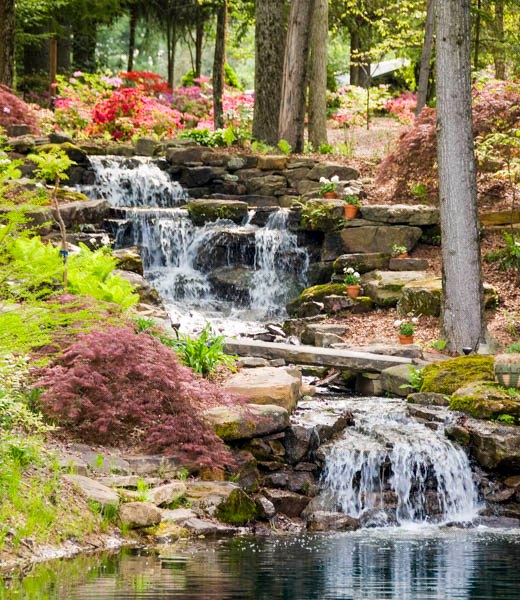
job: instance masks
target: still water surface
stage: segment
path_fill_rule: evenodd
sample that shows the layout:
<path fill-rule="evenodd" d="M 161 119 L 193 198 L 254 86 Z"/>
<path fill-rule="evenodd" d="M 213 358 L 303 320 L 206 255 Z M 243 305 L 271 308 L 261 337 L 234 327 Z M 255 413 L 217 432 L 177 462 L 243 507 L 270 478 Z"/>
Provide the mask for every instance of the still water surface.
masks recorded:
<path fill-rule="evenodd" d="M 277 535 L 266 538 L 241 537 L 219 542 L 199 542 L 196 547 L 164 546 L 159 552 L 125 551 L 117 554 L 55 562 L 40 566 L 33 575 L 11 583 L 9 591 L 0 585 L 0 598 L 89 600 L 142 599 L 223 600 L 227 599 L 286 600 L 374 600 L 487 599 L 518 600 L 520 596 L 520 537 L 518 533 L 486 529 L 466 530 L 429 528 L 424 527 L 380 529 L 333 535 Z"/>

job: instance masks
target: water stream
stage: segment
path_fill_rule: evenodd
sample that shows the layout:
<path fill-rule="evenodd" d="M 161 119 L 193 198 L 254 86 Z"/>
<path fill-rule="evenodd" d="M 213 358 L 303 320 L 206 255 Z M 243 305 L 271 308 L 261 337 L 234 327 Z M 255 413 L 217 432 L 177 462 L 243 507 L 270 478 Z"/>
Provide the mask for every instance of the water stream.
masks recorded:
<path fill-rule="evenodd" d="M 287 228 L 288 212 L 285 208 L 271 213 L 263 227 L 253 225 L 254 210 L 250 210 L 246 221 L 240 225 L 224 218 L 201 226 L 193 225 L 185 208 L 181 208 L 188 200 L 187 192 L 153 161 L 143 158 L 91 157 L 95 182 L 80 189 L 90 197 L 105 197 L 120 213 L 119 226 L 116 236 L 116 246 L 139 245 L 146 278 L 154 285 L 161 295 L 174 322 L 181 322 L 181 331 L 198 331 L 210 320 L 216 329 L 228 334 L 238 334 L 259 330 L 259 324 L 267 320 L 284 318 L 286 302 L 305 287 L 309 259 L 306 249 L 298 247 L 296 235 Z"/>

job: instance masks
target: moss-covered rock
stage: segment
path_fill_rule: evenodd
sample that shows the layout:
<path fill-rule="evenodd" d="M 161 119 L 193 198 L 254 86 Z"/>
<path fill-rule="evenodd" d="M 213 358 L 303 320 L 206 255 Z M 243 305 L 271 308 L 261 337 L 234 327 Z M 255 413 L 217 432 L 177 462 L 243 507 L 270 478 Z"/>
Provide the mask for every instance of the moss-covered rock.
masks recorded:
<path fill-rule="evenodd" d="M 225 523 L 236 525 L 242 525 L 254 519 L 257 515 L 257 508 L 255 503 L 242 489 L 238 488 L 231 493 L 227 499 L 218 506 L 215 512 L 215 517 Z"/>
<path fill-rule="evenodd" d="M 219 219 L 229 219 L 239 224 L 247 215 L 247 202 L 228 200 L 191 200 L 188 204 L 188 211 L 190 218 L 195 225 L 203 225 L 208 222 L 216 221 Z"/>
<path fill-rule="evenodd" d="M 81 202 L 86 202 L 90 199 L 84 194 L 71 190 L 63 188 L 59 188 L 57 193 L 57 197 L 60 203 Z"/>
<path fill-rule="evenodd" d="M 464 385 L 453 393 L 450 405 L 450 410 L 457 410 L 479 419 L 495 419 L 504 415 L 508 415 L 516 419 L 520 418 L 520 395 L 511 395 L 497 384 L 488 382 L 481 382 L 477 381 Z"/>
<path fill-rule="evenodd" d="M 422 372 L 423 383 L 420 390 L 422 392 L 432 392 L 450 395 L 465 384 L 477 381 L 484 382 L 494 382 L 493 358 L 486 356 L 468 356 L 466 357 L 461 357 L 440 363 L 435 363 L 426 367 Z"/>
<path fill-rule="evenodd" d="M 307 201 L 302 207 L 299 228 L 303 230 L 329 232 L 340 229 L 344 218 L 344 202 L 341 200 L 334 200 L 320 199 L 316 198 Z"/>
<path fill-rule="evenodd" d="M 326 296 L 335 295 L 337 296 L 346 294 L 346 288 L 344 284 L 336 284 L 330 283 L 328 284 L 318 285 L 307 288 L 296 298 L 290 301 L 287 305 L 287 311 L 291 316 L 295 315 L 299 312 L 299 308 L 304 304 L 310 302 L 322 302 Z"/>
<path fill-rule="evenodd" d="M 54 150 L 63 150 L 68 157 L 72 160 L 78 163 L 84 163 L 87 159 L 87 155 L 80 147 L 73 144 L 69 142 L 59 144 L 55 143 L 53 144 L 51 143 L 42 145 L 37 148 L 38 153 L 43 152 L 50 152 Z"/>

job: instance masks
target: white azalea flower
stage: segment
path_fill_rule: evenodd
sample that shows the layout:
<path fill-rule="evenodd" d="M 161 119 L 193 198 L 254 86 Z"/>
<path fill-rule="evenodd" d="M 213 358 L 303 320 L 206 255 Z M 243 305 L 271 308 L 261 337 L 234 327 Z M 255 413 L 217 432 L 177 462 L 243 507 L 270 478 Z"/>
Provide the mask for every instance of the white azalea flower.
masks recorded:
<path fill-rule="evenodd" d="M 354 272 L 355 277 L 358 277 L 359 279 L 360 275 L 358 272 Z"/>
<path fill-rule="evenodd" d="M 320 183 L 326 183 L 324 184 L 330 183 L 328 179 L 324 177 L 320 177 Z"/>
<path fill-rule="evenodd" d="M 333 176 L 332 177 L 330 181 L 333 183 L 337 183 L 335 184 L 339 183 L 339 176 L 335 175 Z"/>
<path fill-rule="evenodd" d="M 354 273 L 354 269 L 352 267 L 348 267 L 346 271 L 348 273 Z"/>
<path fill-rule="evenodd" d="M 402 321 L 401 320 L 397 320 L 395 321 L 394 322 L 394 327 L 399 327 L 402 323 Z"/>

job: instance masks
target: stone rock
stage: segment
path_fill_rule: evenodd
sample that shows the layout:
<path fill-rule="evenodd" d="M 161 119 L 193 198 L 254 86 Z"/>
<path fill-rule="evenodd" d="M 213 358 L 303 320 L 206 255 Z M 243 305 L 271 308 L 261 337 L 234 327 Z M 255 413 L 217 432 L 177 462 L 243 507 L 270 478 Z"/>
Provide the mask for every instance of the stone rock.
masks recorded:
<path fill-rule="evenodd" d="M 407 401 L 414 404 L 418 404 L 424 406 L 449 406 L 450 402 L 450 397 L 443 394 L 428 392 L 416 392 L 408 395 L 407 397 Z"/>
<path fill-rule="evenodd" d="M 119 511 L 119 516 L 122 523 L 132 528 L 136 528 L 149 527 L 160 523 L 162 519 L 162 514 L 161 510 L 152 504 L 144 502 L 127 502 L 129 503 L 122 504 Z"/>
<path fill-rule="evenodd" d="M 494 382 L 493 358 L 482 356 L 463 356 L 427 366 L 422 370 L 422 381 L 421 392 L 433 392 L 441 394 L 451 395 L 458 389 L 467 383 L 478 381 Z"/>
<path fill-rule="evenodd" d="M 507 501 L 511 499 L 515 494 L 515 490 L 510 488 L 505 488 L 505 489 L 494 491 L 485 495 L 486 502 L 498 503 L 502 503 Z"/>
<path fill-rule="evenodd" d="M 150 477 L 140 477 L 136 475 L 128 475 L 108 474 L 103 476 L 98 476 L 97 480 L 110 487 L 123 488 L 137 488 L 140 482 L 144 483 L 147 487 L 152 487 L 160 484 L 162 480 L 160 478 Z"/>
<path fill-rule="evenodd" d="M 143 303 L 155 306 L 161 306 L 162 302 L 158 293 L 146 280 L 144 277 L 134 272 L 116 269 L 113 273 L 118 275 L 123 279 L 131 283 L 134 287 L 136 292 Z"/>
<path fill-rule="evenodd" d="M 234 171 L 245 168 L 246 165 L 246 161 L 242 158 L 238 157 L 231 157 L 227 163 L 227 167 L 229 171 Z"/>
<path fill-rule="evenodd" d="M 319 181 L 322 176 L 329 179 L 334 176 L 338 176 L 341 181 L 347 181 L 354 180 L 359 178 L 359 172 L 354 168 L 328 162 L 326 163 L 319 163 L 313 167 L 308 176 L 308 178 L 315 181 Z"/>
<path fill-rule="evenodd" d="M 126 248 L 118 249 L 112 251 L 112 255 L 118 260 L 118 266 L 123 270 L 132 272 L 137 274 L 143 276 L 143 264 L 137 247 L 130 247 Z"/>
<path fill-rule="evenodd" d="M 450 425 L 445 428 L 445 435 L 450 439 L 457 442 L 463 446 L 469 446 L 471 440 L 471 436 L 469 431 L 465 427 L 458 425 Z"/>
<path fill-rule="evenodd" d="M 414 258 L 409 257 L 405 258 L 391 258 L 389 262 L 388 269 L 396 271 L 426 271 L 429 267 L 428 260 L 419 258 Z"/>
<path fill-rule="evenodd" d="M 143 156 L 153 156 L 156 150 L 160 146 L 154 138 L 146 137 L 142 137 L 137 140 L 135 147 L 135 151 L 136 155 Z"/>
<path fill-rule="evenodd" d="M 25 135 L 9 140 L 9 146 L 12 150 L 14 152 L 21 154 L 27 154 L 33 151 L 36 147 L 35 140 L 34 136 L 28 135 Z"/>
<path fill-rule="evenodd" d="M 427 276 L 421 280 L 413 281 L 408 282 L 402 289 L 402 293 L 399 302 L 399 310 L 403 313 L 408 313 L 419 314 L 429 316 L 440 316 L 440 311 L 442 288 L 442 282 L 441 278 L 432 278 Z M 497 289 L 489 284 L 484 283 L 484 300 L 486 308 L 493 308 L 497 305 L 498 299 L 498 293 Z"/>
<path fill-rule="evenodd" d="M 188 204 L 188 212 L 192 222 L 196 225 L 204 225 L 205 223 L 215 221 L 219 219 L 228 219 L 240 224 L 247 215 L 247 205 L 245 202 L 233 200 L 200 200 L 191 200 Z"/>
<path fill-rule="evenodd" d="M 129 463 L 119 456 L 111 454 L 105 454 L 97 452 L 85 444 L 77 444 L 72 447 L 72 451 L 78 454 L 80 459 L 86 463 L 91 471 L 98 473 L 111 474 L 129 474 L 131 471 Z"/>
<path fill-rule="evenodd" d="M 330 281 L 333 274 L 333 263 L 329 261 L 323 261 L 321 262 L 315 262 L 310 264 L 308 270 L 307 275 L 307 279 L 310 285 L 319 285 L 326 284 Z"/>
<path fill-rule="evenodd" d="M 283 155 L 260 155 L 258 157 L 257 168 L 263 170 L 278 170 L 280 171 L 285 170 L 288 158 Z"/>
<path fill-rule="evenodd" d="M 369 396 L 374 396 L 381 395 L 383 391 L 380 374 L 371 373 L 358 373 L 356 376 L 355 389 L 357 393 L 362 395 Z"/>
<path fill-rule="evenodd" d="M 494 382 L 481 382 L 477 381 L 468 383 L 457 389 L 452 395 L 450 405 L 451 410 L 455 410 L 463 412 L 479 419 L 495 419 L 502 415 L 508 415 L 520 420 L 520 394 L 517 401 Z"/>
<path fill-rule="evenodd" d="M 341 251 L 340 254 L 361 253 L 381 253 L 390 254 L 394 245 L 405 246 L 408 251 L 414 247 L 422 234 L 422 230 L 418 227 L 414 227 L 401 225 L 397 226 L 388 226 L 383 225 L 379 226 L 353 227 L 343 229 L 340 234 Z"/>
<path fill-rule="evenodd" d="M 283 330 L 287 337 L 295 336 L 299 339 L 304 331 L 307 329 L 310 324 L 323 323 L 325 324 L 327 317 L 324 315 L 315 315 L 317 316 L 303 318 L 293 319 L 289 319 L 285 321 L 282 326 Z"/>
<path fill-rule="evenodd" d="M 264 227 L 272 214 L 279 211 L 279 208 L 275 206 L 267 206 L 265 207 L 260 207 L 256 209 L 253 216 L 249 222 L 251 225 L 255 225 L 259 227 Z"/>
<path fill-rule="evenodd" d="M 77 487 L 86 498 L 97 503 L 102 507 L 109 505 L 118 506 L 119 504 L 119 495 L 112 489 L 90 478 L 80 475 L 65 475 L 64 478 L 65 479 Z"/>
<path fill-rule="evenodd" d="M 420 281 L 428 278 L 428 273 L 424 272 L 410 271 L 394 272 L 396 271 L 373 271 L 362 276 L 361 281 L 365 294 L 371 298 L 375 304 L 382 307 L 395 306 L 401 298 L 403 287 L 413 281 Z"/>
<path fill-rule="evenodd" d="M 430 225 L 437 225 L 440 221 L 440 214 L 438 208 L 422 205 L 403 205 L 396 204 L 392 205 L 369 205 L 361 207 L 361 216 L 365 219 L 386 223 L 395 224 L 405 224 L 421 226 Z"/>
<path fill-rule="evenodd" d="M 253 493 L 258 490 L 260 481 L 260 474 L 258 468 L 257 461 L 253 454 L 245 449 L 232 449 L 233 457 L 235 461 L 235 465 L 233 469 L 234 479 L 237 484 L 245 491 L 248 493 Z"/>
<path fill-rule="evenodd" d="M 335 345 L 332 347 L 340 349 L 347 349 L 360 352 L 391 356 L 400 356 L 415 359 L 420 358 L 422 354 L 420 346 L 413 344 L 401 345 L 403 344 L 392 344 L 378 343 L 355 346 L 348 344 Z"/>
<path fill-rule="evenodd" d="M 300 168 L 304 167 L 310 169 L 314 167 L 317 161 L 313 159 L 309 158 L 299 158 L 297 159 L 289 159 L 286 166 L 288 170 Z"/>
<path fill-rule="evenodd" d="M 287 490 L 277 489 L 267 489 L 263 491 L 264 496 L 274 505 L 276 512 L 280 512 L 289 517 L 299 517 L 310 501 L 310 498 Z"/>
<path fill-rule="evenodd" d="M 291 452 L 294 456 L 303 452 L 297 452 L 299 446 L 302 451 L 304 447 L 298 445 L 308 440 L 312 449 L 314 449 L 315 440 L 312 433 L 308 435 L 300 430 L 294 429 L 296 426 L 300 426 L 309 431 L 314 430 L 317 434 L 320 445 L 328 441 L 340 433 L 347 427 L 349 419 L 344 409 L 335 407 L 334 404 L 327 406 L 326 411 L 319 400 L 310 400 L 300 405 L 302 409 L 297 411 L 291 418 L 293 426 L 293 430 L 291 434 L 291 438 L 285 440 L 285 444 L 291 446 Z"/>
<path fill-rule="evenodd" d="M 202 162 L 202 155 L 207 155 L 210 151 L 207 147 L 199 146 L 184 148 L 169 148 L 166 153 L 166 160 L 171 164 L 181 164 L 197 162 Z"/>
<path fill-rule="evenodd" d="M 505 529 L 515 529 L 520 527 L 520 519 L 511 518 L 503 517 L 489 517 L 481 516 L 475 521 L 475 525 L 483 525 L 487 527 Z"/>
<path fill-rule="evenodd" d="M 282 367 L 286 365 L 286 361 L 282 358 L 278 358 L 270 360 L 269 361 L 269 366 L 274 367 Z"/>
<path fill-rule="evenodd" d="M 256 506 L 254 502 L 241 488 L 234 484 L 227 482 L 186 481 L 187 490 L 186 497 L 191 501 L 194 508 L 202 511 L 209 516 L 230 524 L 238 525 L 243 524 L 253 519 L 256 515 Z"/>
<path fill-rule="evenodd" d="M 405 397 L 414 392 L 415 388 L 409 385 L 409 376 L 411 372 L 409 366 L 410 365 L 398 365 L 384 370 L 381 373 L 381 381 L 382 389 L 397 396 Z"/>
<path fill-rule="evenodd" d="M 248 193 L 269 196 L 279 196 L 284 195 L 287 191 L 287 181 L 285 177 L 281 175 L 266 175 L 258 177 L 253 177 L 248 181 L 246 183 Z"/>
<path fill-rule="evenodd" d="M 126 462 L 133 472 L 141 476 L 158 476 L 162 478 L 170 476 L 173 477 L 177 474 L 178 470 L 185 465 L 181 464 L 179 460 L 175 458 L 162 455 L 128 455 L 124 457 Z"/>
<path fill-rule="evenodd" d="M 233 301 L 238 304 L 248 305 L 250 297 L 250 292 L 254 276 L 254 271 L 246 267 L 237 266 L 235 267 L 224 267 L 217 269 L 210 274 L 208 279 L 214 293 L 220 299 Z"/>
<path fill-rule="evenodd" d="M 49 134 L 49 140 L 52 144 L 73 143 L 73 138 L 70 136 L 62 132 L 61 132 L 56 131 Z"/>
<path fill-rule="evenodd" d="M 229 175 L 225 169 L 221 167 L 197 166 L 181 167 L 179 182 L 185 187 L 199 189 L 203 186 L 208 185 L 212 180 Z"/>
<path fill-rule="evenodd" d="M 309 426 L 294 424 L 286 430 L 286 435 L 283 442 L 286 450 L 286 461 L 290 464 L 295 464 L 307 458 L 313 450 L 317 449 L 320 443 L 320 437 L 316 428 L 314 425 Z"/>
<path fill-rule="evenodd" d="M 83 152 L 90 156 L 102 156 L 107 154 L 107 148 L 96 144 L 85 141 L 77 144 Z"/>
<path fill-rule="evenodd" d="M 276 514 L 276 510 L 274 504 L 263 495 L 259 495 L 255 497 L 255 500 L 258 513 L 258 517 L 262 519 L 271 519 Z"/>
<path fill-rule="evenodd" d="M 483 421 L 477 421 L 471 420 L 466 425 L 471 437 L 470 450 L 471 454 L 480 465 L 486 469 L 494 469 L 514 474 L 520 473 L 520 428 L 515 426 L 504 425 Z"/>
<path fill-rule="evenodd" d="M 520 488 L 520 475 L 515 475 L 517 476 L 513 476 L 509 477 L 505 480 L 504 481 L 504 485 L 516 489 Z"/>
<path fill-rule="evenodd" d="M 220 536 L 233 535 L 236 531 L 233 527 L 229 527 L 212 522 L 206 521 L 195 517 L 193 517 L 183 522 L 183 526 L 190 531 L 196 536 Z"/>
<path fill-rule="evenodd" d="M 234 266 L 244 266 L 253 267 L 255 260 L 255 232 L 239 229 L 221 229 L 213 233 L 207 244 L 202 245 L 195 256 L 193 265 L 196 269 L 204 272 L 208 272 L 218 268 Z"/>
<path fill-rule="evenodd" d="M 272 404 L 283 407 L 290 413 L 295 407 L 300 396 L 301 382 L 301 374 L 296 375 L 294 371 L 281 368 L 263 367 L 252 369 L 245 369 L 238 373 L 233 375 L 224 383 L 224 387 L 227 391 L 249 397 L 252 404 Z"/>
<path fill-rule="evenodd" d="M 334 261 L 333 266 L 334 272 L 342 276 L 343 276 L 345 269 L 350 267 L 359 272 L 360 273 L 365 273 L 378 269 L 383 270 L 388 268 L 391 254 L 371 252 L 372 253 L 363 253 L 345 254 L 340 256 Z"/>
<path fill-rule="evenodd" d="M 314 302 L 317 303 L 321 302 L 326 296 L 333 295 L 344 295 L 345 291 L 345 286 L 342 284 L 327 284 L 325 285 L 318 285 L 307 288 L 296 298 L 290 301 L 287 305 L 287 312 L 292 316 L 296 316 L 304 303 Z"/>
<path fill-rule="evenodd" d="M 118 143 L 113 145 L 107 146 L 106 150 L 106 154 L 111 155 L 119 156 L 123 156 L 129 158 L 135 156 L 135 150 L 133 145 L 127 145 Z"/>
<path fill-rule="evenodd" d="M 286 409 L 278 405 L 266 405 L 250 404 L 242 408 L 222 406 L 207 410 L 204 414 L 206 419 L 213 425 L 218 436 L 226 442 L 242 439 L 249 439 L 282 431 L 289 426 L 289 414 Z"/>
<path fill-rule="evenodd" d="M 60 212 L 67 229 L 72 229 L 80 225 L 87 223 L 102 226 L 103 222 L 110 218 L 110 206 L 107 200 L 100 199 L 71 202 L 60 205 Z M 55 210 L 51 209 L 55 217 L 56 217 Z"/>
<path fill-rule="evenodd" d="M 321 347 L 327 347 L 323 343 L 327 336 L 331 336 L 331 340 L 338 340 L 340 344 L 343 341 L 342 336 L 346 335 L 348 331 L 347 326 L 336 324 L 309 324 L 299 337 L 303 344 L 314 345 Z M 338 343 L 335 341 L 331 341 L 331 343 Z M 328 344 L 329 347 L 332 344 Z"/>
<path fill-rule="evenodd" d="M 354 531 L 360 528 L 360 521 L 343 513 L 319 511 L 316 511 L 307 516 L 308 528 L 312 531 Z"/>
<path fill-rule="evenodd" d="M 183 482 L 179 481 L 165 484 L 151 489 L 146 492 L 148 501 L 157 506 L 166 505 L 170 504 L 181 497 L 186 493 L 186 486 Z"/>
<path fill-rule="evenodd" d="M 185 508 L 178 508 L 173 510 L 169 509 L 162 509 L 162 522 L 170 522 L 182 525 L 186 520 L 197 517 L 197 514 L 193 510 Z"/>
<path fill-rule="evenodd" d="M 301 471 L 299 472 L 290 472 L 288 476 L 287 487 L 290 491 L 303 494 L 310 497 L 316 496 L 319 490 L 314 475 L 310 472 Z"/>
<path fill-rule="evenodd" d="M 238 360 L 236 364 L 237 368 L 255 368 L 269 366 L 269 361 L 265 359 L 261 358 L 253 357 L 243 357 Z"/>
<path fill-rule="evenodd" d="M 67 470 L 70 474 L 81 475 L 86 477 L 89 473 L 87 463 L 83 460 L 77 456 L 71 454 L 65 453 L 60 453 L 57 457 L 57 463 L 61 470 Z"/>
<path fill-rule="evenodd" d="M 9 137 L 16 137 L 29 135 L 31 133 L 31 129 L 29 125 L 25 124 L 11 124 L 6 127 L 7 135 Z M 10 143 L 11 146 L 11 140 Z"/>
<path fill-rule="evenodd" d="M 257 510 L 256 503 L 241 489 L 237 487 L 229 496 L 226 500 L 218 504 L 213 515 L 222 522 L 234 525 L 242 525 L 254 519 L 257 515 Z"/>
<path fill-rule="evenodd" d="M 294 186 L 299 194 L 299 197 L 303 197 L 305 199 L 310 199 L 318 194 L 320 189 L 320 184 L 316 181 L 312 181 L 308 179 L 304 179 L 296 181 Z"/>
<path fill-rule="evenodd" d="M 79 147 L 69 142 L 63 143 L 52 143 L 46 144 L 39 146 L 38 151 L 41 152 L 49 152 L 55 149 L 63 150 L 68 157 L 73 161 L 80 164 L 88 163 L 88 158 L 85 152 Z"/>
<path fill-rule="evenodd" d="M 427 407 L 419 405 L 408 403 L 406 409 L 408 414 L 411 416 L 430 423 L 444 423 L 446 419 L 446 412 L 442 408 L 438 407 L 429 406 Z"/>
<path fill-rule="evenodd" d="M 372 309 L 372 300 L 369 298 L 364 296 L 355 298 L 351 298 L 347 296 L 342 296 L 333 295 L 327 296 L 323 299 L 323 310 L 328 314 L 339 313 L 356 314 L 368 312 Z"/>

